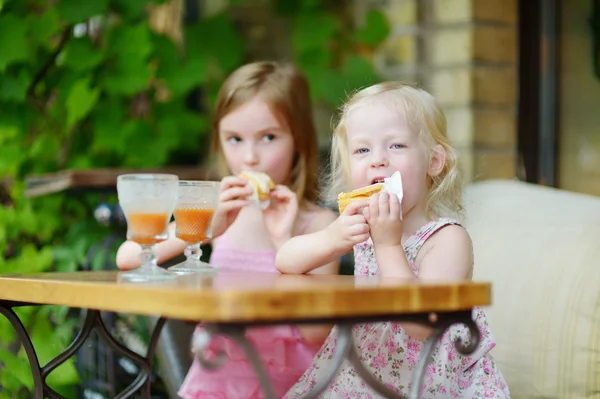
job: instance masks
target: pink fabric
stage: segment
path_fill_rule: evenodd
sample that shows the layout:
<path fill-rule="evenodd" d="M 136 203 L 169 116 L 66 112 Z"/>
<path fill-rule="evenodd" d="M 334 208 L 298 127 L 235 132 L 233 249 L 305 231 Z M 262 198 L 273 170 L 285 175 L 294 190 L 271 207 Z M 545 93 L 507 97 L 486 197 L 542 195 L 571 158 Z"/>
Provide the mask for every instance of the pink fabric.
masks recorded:
<path fill-rule="evenodd" d="M 223 367 L 216 371 L 204 370 L 197 360 L 194 361 L 179 392 L 180 396 L 184 399 L 264 399 L 258 379 L 249 361 L 233 340 L 225 337 L 215 337 L 205 354 L 210 359 L 218 351 L 224 351 L 228 358 Z M 257 351 L 268 374 L 277 397 L 282 397 L 307 369 L 319 348 L 305 342 L 296 327 L 290 325 L 250 328 L 245 335 Z M 275 251 L 262 251 L 242 250 L 231 245 L 225 234 L 215 243 L 211 257 L 211 263 L 220 270 L 264 272 L 277 273 L 274 263 Z M 203 328 L 199 325 L 197 329 Z"/>

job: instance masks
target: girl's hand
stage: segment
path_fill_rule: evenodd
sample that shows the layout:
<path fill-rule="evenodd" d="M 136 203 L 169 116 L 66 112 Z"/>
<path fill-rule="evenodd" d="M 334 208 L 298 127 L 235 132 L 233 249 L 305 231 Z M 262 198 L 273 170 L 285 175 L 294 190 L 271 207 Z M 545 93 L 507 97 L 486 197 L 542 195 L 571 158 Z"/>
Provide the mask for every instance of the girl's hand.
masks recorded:
<path fill-rule="evenodd" d="M 368 200 L 353 201 L 345 208 L 343 212 L 327 229 L 327 236 L 332 240 L 331 244 L 336 252 L 343 254 L 351 250 L 355 245 L 365 241 L 369 238 L 369 234 L 370 228 L 364 215 L 360 213 L 361 209 L 365 209 L 368 204 Z"/>
<path fill-rule="evenodd" d="M 213 237 L 217 237 L 224 233 L 231 225 L 235 220 L 241 208 L 249 204 L 249 200 L 245 199 L 253 193 L 253 189 L 247 180 L 234 176 L 228 176 L 221 180 L 221 190 L 218 203 L 212 223 L 212 227 Z"/>
<path fill-rule="evenodd" d="M 294 224 L 297 218 L 299 208 L 296 194 L 284 185 L 277 185 L 270 195 L 271 202 L 269 206 L 263 213 L 266 226 L 273 239 L 281 243 L 292 237 Z"/>
<path fill-rule="evenodd" d="M 369 225 L 374 246 L 381 247 L 402 246 L 401 242 L 403 227 L 401 217 L 401 206 L 398 197 L 387 193 L 379 193 L 372 195 L 369 199 L 369 206 L 364 208 L 363 213 Z"/>

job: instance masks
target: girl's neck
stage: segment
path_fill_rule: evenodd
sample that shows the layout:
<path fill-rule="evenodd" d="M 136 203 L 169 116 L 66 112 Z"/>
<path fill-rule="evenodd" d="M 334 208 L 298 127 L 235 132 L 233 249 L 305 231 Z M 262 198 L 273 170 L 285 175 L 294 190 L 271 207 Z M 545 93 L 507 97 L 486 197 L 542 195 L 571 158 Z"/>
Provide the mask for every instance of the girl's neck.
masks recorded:
<path fill-rule="evenodd" d="M 427 216 L 427 212 L 425 210 L 425 206 L 415 206 L 403 215 L 403 236 L 402 240 L 403 242 L 410 237 L 415 234 L 417 230 L 427 223 L 431 221 L 431 218 Z"/>

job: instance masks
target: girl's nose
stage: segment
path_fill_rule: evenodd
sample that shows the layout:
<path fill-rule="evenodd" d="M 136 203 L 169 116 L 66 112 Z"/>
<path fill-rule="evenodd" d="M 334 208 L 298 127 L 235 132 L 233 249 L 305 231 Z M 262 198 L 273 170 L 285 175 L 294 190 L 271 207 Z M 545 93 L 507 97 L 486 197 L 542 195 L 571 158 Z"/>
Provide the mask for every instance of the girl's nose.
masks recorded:
<path fill-rule="evenodd" d="M 253 166 L 257 165 L 259 160 L 255 145 L 252 143 L 248 143 L 245 150 L 244 159 L 244 163 L 248 166 Z"/>
<path fill-rule="evenodd" d="M 371 167 L 376 167 L 374 168 L 383 167 L 387 167 L 389 163 L 388 162 L 388 158 L 386 154 L 382 152 L 372 152 L 371 158 L 370 161 Z"/>

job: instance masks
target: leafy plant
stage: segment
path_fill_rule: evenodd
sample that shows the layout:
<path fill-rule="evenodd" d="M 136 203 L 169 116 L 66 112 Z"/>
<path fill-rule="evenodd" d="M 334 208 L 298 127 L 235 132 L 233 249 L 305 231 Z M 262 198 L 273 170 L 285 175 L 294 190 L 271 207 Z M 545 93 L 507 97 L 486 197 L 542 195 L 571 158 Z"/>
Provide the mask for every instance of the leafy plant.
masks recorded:
<path fill-rule="evenodd" d="M 63 193 L 31 199 L 24 195 L 24 178 L 28 175 L 74 168 L 129 167 L 139 168 L 178 164 L 180 159 L 198 157 L 208 126 L 208 115 L 220 83 L 235 68 L 252 57 L 246 50 L 247 40 L 239 30 L 229 8 L 184 26 L 182 43 L 153 28 L 147 12 L 164 0 L 0 0 L 0 205 L 0 273 L 23 273 L 78 270 L 85 261 L 88 249 L 112 232 L 94 221 L 93 210 L 101 201 L 114 201 L 114 194 L 93 192 Z M 364 24 L 355 27 L 348 9 L 336 1 L 297 0 L 273 0 L 266 5 L 292 25 L 290 41 L 295 61 L 307 73 L 315 101 L 335 108 L 348 91 L 377 80 L 368 55 L 388 35 L 389 27 L 382 13 L 374 9 L 366 15 Z M 73 339 L 74 322 L 63 307 L 46 306 L 18 308 L 18 313 L 30 333 L 42 365 L 58 354 Z M 0 317 L 0 398 L 27 397 L 33 385 L 29 366 L 10 325 Z M 79 378 L 72 360 L 50 374 L 49 384 L 66 397 L 72 397 Z M 99 268 L 115 254 L 108 252 L 95 256 L 92 267 Z M 190 101 L 200 102 L 200 109 L 191 109 Z M 249 1 L 230 1 L 233 8 Z"/>

